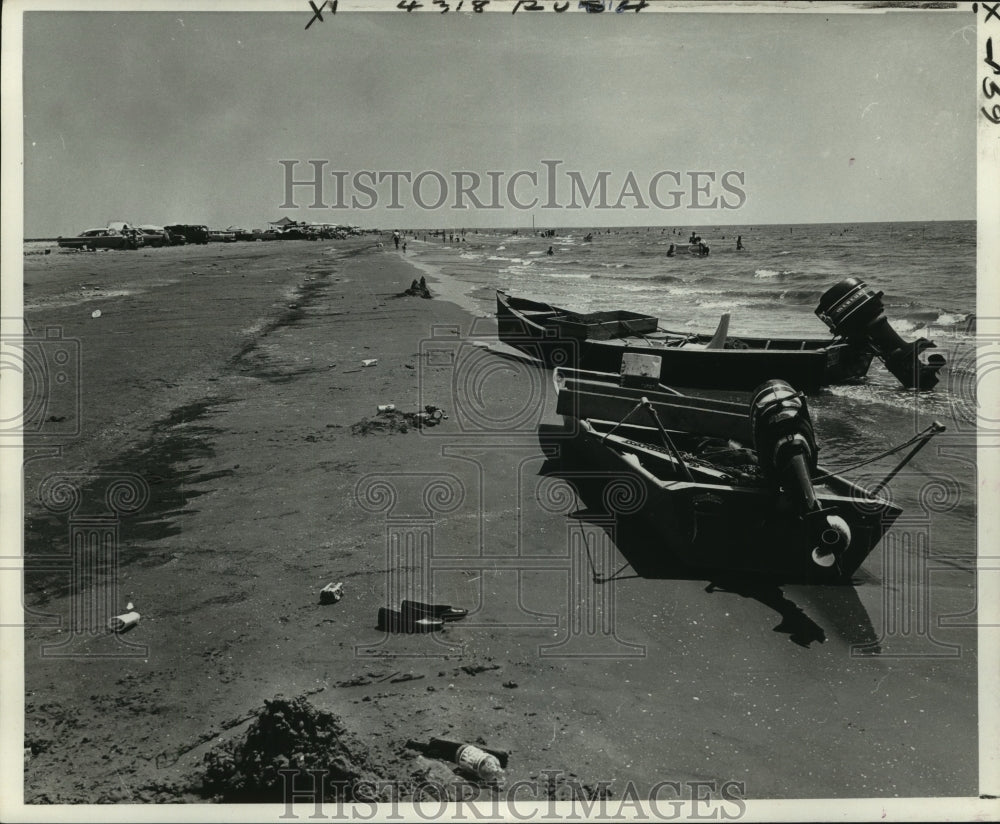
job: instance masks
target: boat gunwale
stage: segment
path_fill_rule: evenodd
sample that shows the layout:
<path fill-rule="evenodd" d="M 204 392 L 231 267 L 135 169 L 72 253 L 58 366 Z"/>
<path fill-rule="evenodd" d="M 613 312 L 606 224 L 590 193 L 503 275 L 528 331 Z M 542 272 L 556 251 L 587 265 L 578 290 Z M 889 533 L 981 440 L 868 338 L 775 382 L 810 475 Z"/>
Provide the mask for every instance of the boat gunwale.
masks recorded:
<path fill-rule="evenodd" d="M 793 337 L 756 337 L 737 335 L 729 335 L 733 339 L 748 344 L 747 348 L 700 350 L 668 345 L 655 346 L 658 340 L 636 335 L 597 340 L 586 338 L 582 342 L 592 345 L 628 346 L 630 341 L 635 341 L 637 347 L 654 349 L 656 354 L 669 351 L 725 353 L 738 354 L 745 357 L 750 353 L 765 353 L 769 356 L 780 355 L 799 358 L 810 355 L 825 354 L 835 350 L 854 348 L 846 339 L 835 336 L 827 338 Z M 515 297 L 497 288 L 496 295 L 498 307 L 503 306 L 513 316 L 529 327 L 535 329 L 543 340 L 559 341 L 556 330 L 542 322 L 542 318 L 526 316 L 525 311 L 537 311 L 545 315 L 544 320 L 575 314 L 562 308 L 525 298 Z M 690 333 L 658 328 L 656 334 L 672 336 L 680 341 L 695 343 L 704 343 L 712 339 L 712 335 L 705 333 Z M 799 349 L 766 348 L 775 341 L 792 345 L 800 345 Z M 513 304 L 521 302 L 542 308 L 536 310 L 525 310 Z"/>
<path fill-rule="evenodd" d="M 817 489 L 817 498 L 822 501 L 850 506 L 856 508 L 860 505 L 867 507 L 879 507 L 884 516 L 894 511 L 897 517 L 903 510 L 886 497 L 874 496 L 865 489 L 841 475 L 831 472 L 822 466 L 817 466 L 814 477 L 820 477 L 819 485 L 825 490 L 829 481 L 842 485 L 849 491 L 858 493 L 857 496 L 831 491 L 827 493 Z M 763 486 L 743 486 L 705 481 L 663 480 L 643 465 L 644 474 L 648 474 L 662 491 L 676 492 L 692 488 L 703 488 L 739 494 L 751 494 L 769 498 L 775 495 L 774 490 Z M 620 436 L 610 433 L 601 433 L 591 422 L 613 426 L 616 422 L 586 418 L 580 419 L 584 436 L 593 439 L 596 445 L 604 447 L 624 462 L 624 453 L 636 446 Z M 656 452 L 656 458 L 675 463 L 675 459 L 667 453 Z M 608 441 L 612 442 L 617 448 L 608 445 Z"/>

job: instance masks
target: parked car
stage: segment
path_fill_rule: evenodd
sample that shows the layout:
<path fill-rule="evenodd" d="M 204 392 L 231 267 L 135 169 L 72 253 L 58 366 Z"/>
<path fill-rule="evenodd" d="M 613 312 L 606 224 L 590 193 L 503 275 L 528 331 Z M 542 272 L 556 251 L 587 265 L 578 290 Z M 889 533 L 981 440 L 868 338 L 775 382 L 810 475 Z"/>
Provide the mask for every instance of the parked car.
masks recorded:
<path fill-rule="evenodd" d="M 139 245 L 133 237 L 109 228 L 97 228 L 86 230 L 78 236 L 68 238 L 58 237 L 57 242 L 59 247 L 82 249 L 120 249 L 135 248 Z"/>
<path fill-rule="evenodd" d="M 201 225 L 176 224 L 164 227 L 172 236 L 176 234 L 184 237 L 186 243 L 208 244 L 209 240 L 209 230 L 207 226 Z"/>
<path fill-rule="evenodd" d="M 161 247 L 171 244 L 171 238 L 168 232 L 164 228 L 150 225 L 145 225 L 137 227 L 142 237 L 143 245 L 151 247 Z"/>

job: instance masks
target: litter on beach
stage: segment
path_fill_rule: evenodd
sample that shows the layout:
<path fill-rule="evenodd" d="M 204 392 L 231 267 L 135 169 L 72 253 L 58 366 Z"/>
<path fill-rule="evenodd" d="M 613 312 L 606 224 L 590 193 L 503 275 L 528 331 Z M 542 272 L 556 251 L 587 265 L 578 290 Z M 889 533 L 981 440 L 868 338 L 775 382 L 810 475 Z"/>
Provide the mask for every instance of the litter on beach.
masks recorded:
<path fill-rule="evenodd" d="M 140 613 L 132 611 L 113 617 L 109 622 L 109 629 L 113 632 L 120 633 L 128 630 L 137 625 L 140 619 Z"/>
<path fill-rule="evenodd" d="M 370 367 L 374 366 L 378 364 L 378 359 L 377 358 L 373 359 L 365 359 L 361 361 L 362 367 Z"/>
<path fill-rule="evenodd" d="M 335 603 L 342 599 L 344 592 L 343 583 L 339 582 L 327 584 L 320 592 L 320 604 L 326 604 Z"/>
<path fill-rule="evenodd" d="M 393 404 L 388 404 L 386 409 L 379 405 L 377 415 L 372 418 L 365 418 L 351 426 L 351 430 L 353 435 L 366 435 L 379 432 L 396 432 L 405 433 L 412 429 L 418 429 L 436 426 L 448 418 L 443 409 L 432 405 L 425 406 L 424 411 L 414 412 L 399 412 Z"/>

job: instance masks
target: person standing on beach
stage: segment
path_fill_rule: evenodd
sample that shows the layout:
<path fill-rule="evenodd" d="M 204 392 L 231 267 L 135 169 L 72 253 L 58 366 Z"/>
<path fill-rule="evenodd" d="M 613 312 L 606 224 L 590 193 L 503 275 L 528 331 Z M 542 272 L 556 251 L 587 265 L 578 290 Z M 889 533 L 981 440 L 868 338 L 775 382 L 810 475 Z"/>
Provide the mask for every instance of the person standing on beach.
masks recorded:
<path fill-rule="evenodd" d="M 398 230 L 393 232 L 393 238 L 396 250 L 398 249 L 400 244 L 400 235 Z"/>

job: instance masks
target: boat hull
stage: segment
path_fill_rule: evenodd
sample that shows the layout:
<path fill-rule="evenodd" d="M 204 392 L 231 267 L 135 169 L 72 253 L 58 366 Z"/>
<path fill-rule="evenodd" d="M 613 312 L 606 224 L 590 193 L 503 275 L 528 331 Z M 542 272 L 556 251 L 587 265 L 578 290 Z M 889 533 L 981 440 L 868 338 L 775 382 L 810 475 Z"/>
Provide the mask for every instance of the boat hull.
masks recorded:
<path fill-rule="evenodd" d="M 592 496 L 603 503 L 610 518 L 643 518 L 660 544 L 647 549 L 653 555 L 664 551 L 693 571 L 702 571 L 711 576 L 720 573 L 749 573 L 771 575 L 787 582 L 822 584 L 847 584 L 902 511 L 885 499 L 875 498 L 837 475 L 817 488 L 817 497 L 822 507 L 836 513 L 848 523 L 852 537 L 850 546 L 833 567 L 824 568 L 813 563 L 806 528 L 783 495 L 762 486 L 741 486 L 685 479 L 666 455 L 658 456 L 637 441 L 626 442 L 624 438 L 602 438 L 599 431 L 580 426 L 574 436 L 560 442 L 560 456 L 565 466 L 585 476 L 590 487 L 603 486 L 605 491 Z M 629 455 L 640 456 L 639 466 Z M 614 484 L 615 494 L 606 492 Z"/>
<path fill-rule="evenodd" d="M 558 320 L 569 313 L 555 307 L 497 292 L 497 314 L 499 340 L 536 358 L 549 367 L 565 366 L 601 372 L 620 372 L 624 354 L 655 355 L 660 358 L 659 382 L 670 385 L 703 388 L 750 389 L 769 379 L 783 379 L 802 391 L 812 391 L 823 386 L 859 380 L 868 372 L 874 353 L 852 344 L 822 339 L 776 339 L 744 338 L 732 339 L 728 345 L 734 348 L 703 349 L 710 339 L 710 335 L 689 335 L 660 330 L 654 335 L 643 334 L 612 339 L 598 339 L 567 335 Z"/>

